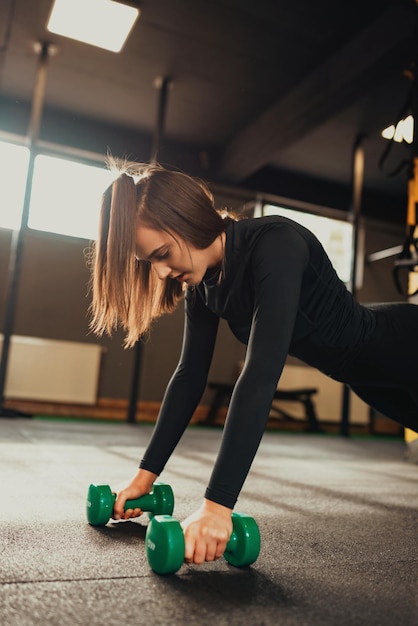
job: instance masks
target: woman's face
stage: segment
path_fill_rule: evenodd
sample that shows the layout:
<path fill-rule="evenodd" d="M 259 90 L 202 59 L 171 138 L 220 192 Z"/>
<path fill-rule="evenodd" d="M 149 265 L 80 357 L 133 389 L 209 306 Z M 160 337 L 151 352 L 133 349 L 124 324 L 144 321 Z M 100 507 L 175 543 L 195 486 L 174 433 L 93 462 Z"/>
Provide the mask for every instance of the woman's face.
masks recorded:
<path fill-rule="evenodd" d="M 136 231 L 136 256 L 141 260 L 149 260 L 161 281 L 168 277 L 193 286 L 201 282 L 207 270 L 211 266 L 213 254 L 210 247 L 202 250 L 196 248 L 179 237 L 175 237 L 164 231 L 156 230 L 140 224 Z"/>

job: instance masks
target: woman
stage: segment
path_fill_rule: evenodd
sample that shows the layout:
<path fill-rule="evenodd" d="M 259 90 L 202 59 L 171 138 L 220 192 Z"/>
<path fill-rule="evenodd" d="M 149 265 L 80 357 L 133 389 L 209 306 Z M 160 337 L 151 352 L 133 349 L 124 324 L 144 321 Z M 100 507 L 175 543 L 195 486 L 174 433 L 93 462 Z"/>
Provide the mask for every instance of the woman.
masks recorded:
<path fill-rule="evenodd" d="M 93 274 L 92 327 L 96 333 L 111 332 L 120 324 L 127 330 L 126 345 L 130 346 L 149 329 L 154 319 L 172 310 L 185 295 L 185 327 L 180 361 L 169 383 L 154 431 L 137 473 L 116 499 L 114 519 L 127 519 L 141 514 L 140 509 L 123 511 L 124 502 L 149 492 L 181 437 L 203 393 L 214 348 L 219 318 L 226 319 L 234 335 L 247 346 L 245 363 L 232 394 L 218 457 L 201 507 L 183 522 L 186 542 L 186 562 L 202 563 L 222 556 L 232 530 L 231 514 L 263 435 L 270 407 L 287 355 L 291 354 L 339 381 L 346 383 L 367 403 L 404 426 L 418 431 L 418 307 L 405 303 L 368 307 L 359 305 L 338 278 L 324 250 L 312 233 L 296 223 L 279 216 L 238 220 L 215 211 L 213 198 L 205 185 L 181 173 L 153 164 L 140 169 L 137 182 L 124 172 L 104 194 L 99 235 L 95 248 Z"/>

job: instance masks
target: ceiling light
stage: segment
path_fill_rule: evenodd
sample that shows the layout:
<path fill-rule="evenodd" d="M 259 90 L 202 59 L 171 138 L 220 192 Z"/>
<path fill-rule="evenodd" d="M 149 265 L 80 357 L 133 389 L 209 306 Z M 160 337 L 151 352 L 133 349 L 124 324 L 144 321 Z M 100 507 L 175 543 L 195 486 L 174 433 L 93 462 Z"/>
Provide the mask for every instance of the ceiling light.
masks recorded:
<path fill-rule="evenodd" d="M 383 138 L 394 141 L 399 143 L 403 141 L 409 144 L 413 143 L 414 125 L 414 120 L 412 115 L 408 115 L 406 118 L 402 119 L 398 122 L 396 126 L 392 125 L 384 129 L 381 134 Z"/>
<path fill-rule="evenodd" d="M 120 52 L 140 13 L 139 9 L 111 0 L 55 0 L 46 28 L 51 32 L 115 52 Z"/>

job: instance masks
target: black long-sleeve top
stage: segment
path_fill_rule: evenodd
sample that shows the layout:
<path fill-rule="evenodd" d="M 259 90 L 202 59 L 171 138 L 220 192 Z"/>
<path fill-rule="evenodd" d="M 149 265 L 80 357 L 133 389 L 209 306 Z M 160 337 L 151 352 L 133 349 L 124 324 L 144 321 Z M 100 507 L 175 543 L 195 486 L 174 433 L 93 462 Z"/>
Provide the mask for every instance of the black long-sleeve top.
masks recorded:
<path fill-rule="evenodd" d="M 375 324 L 374 313 L 358 304 L 337 275 L 320 243 L 312 233 L 293 221 L 277 216 L 241 220 L 230 224 L 226 230 L 225 259 L 222 282 L 206 278 L 194 289 L 188 289 L 185 299 L 185 326 L 180 360 L 167 388 L 155 429 L 140 466 L 159 475 L 184 432 L 203 394 L 214 349 L 219 319 L 224 317 L 237 339 L 247 345 L 245 364 L 235 385 L 229 406 L 220 449 L 205 496 L 209 499 L 230 508 L 234 507 L 263 435 L 275 391 L 288 353 L 328 374 L 335 374 L 352 360 L 373 331 Z"/>

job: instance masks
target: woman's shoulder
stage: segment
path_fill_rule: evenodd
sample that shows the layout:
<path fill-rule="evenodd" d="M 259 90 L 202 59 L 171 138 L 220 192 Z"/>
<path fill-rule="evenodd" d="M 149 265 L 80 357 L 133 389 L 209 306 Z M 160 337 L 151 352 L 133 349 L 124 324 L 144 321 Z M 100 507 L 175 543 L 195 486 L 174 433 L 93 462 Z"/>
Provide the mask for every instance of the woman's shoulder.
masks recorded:
<path fill-rule="evenodd" d="M 248 218 L 235 222 L 229 236 L 227 232 L 226 258 L 232 262 L 233 266 L 246 265 L 253 262 L 258 263 L 269 258 L 272 263 L 276 261 L 287 262 L 291 265 L 295 259 L 302 259 L 305 266 L 310 262 L 315 266 L 322 266 L 326 254 L 320 242 L 313 233 L 300 224 L 290 219 L 280 216 L 269 216 L 265 217 Z"/>
<path fill-rule="evenodd" d="M 235 243 L 248 245 L 255 244 L 260 237 L 272 239 L 277 241 L 284 240 L 305 241 L 314 236 L 311 232 L 293 220 L 278 215 L 261 217 L 247 218 L 234 222 L 233 226 Z"/>

